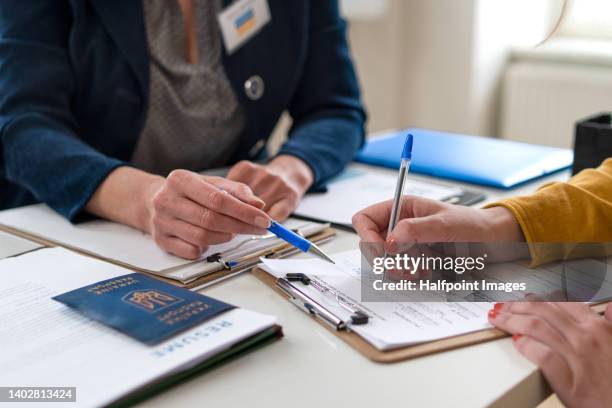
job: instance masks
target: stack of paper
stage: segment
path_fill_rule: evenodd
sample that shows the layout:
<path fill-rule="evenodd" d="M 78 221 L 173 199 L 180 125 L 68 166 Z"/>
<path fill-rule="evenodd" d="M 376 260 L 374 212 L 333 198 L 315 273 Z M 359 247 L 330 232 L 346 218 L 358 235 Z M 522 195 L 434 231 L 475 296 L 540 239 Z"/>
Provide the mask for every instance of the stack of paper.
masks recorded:
<path fill-rule="evenodd" d="M 154 274 L 186 284 L 192 282 L 201 277 L 223 269 L 223 265 L 217 262 L 205 262 L 209 255 L 231 251 L 233 256 L 238 258 L 249 252 L 264 248 L 277 246 L 283 242 L 272 236 L 264 240 L 252 240 L 251 236 L 239 235 L 229 242 L 223 244 L 210 246 L 198 261 L 192 261 L 177 257 L 160 249 L 150 236 L 130 227 L 104 220 L 97 220 L 76 224 L 71 223 L 42 203 L 0 212 L 0 225 L 44 240 L 124 266 L 131 269 Z M 322 224 L 310 223 L 296 220 L 293 224 L 286 224 L 292 228 L 299 228 L 301 233 L 307 236 L 319 233 L 329 226 Z"/>
<path fill-rule="evenodd" d="M 0 356 L 0 385 L 76 387 L 79 406 L 102 406 L 124 398 L 152 384 L 159 385 L 188 370 L 200 367 L 212 358 L 228 357 L 279 337 L 280 333 L 274 317 L 239 309 L 226 312 L 153 347 L 147 346 L 119 332 L 84 317 L 68 307 L 51 299 L 55 295 L 99 281 L 130 273 L 123 268 L 74 253 L 61 248 L 51 248 L 0 261 L 0 322 L 0 342 L 2 349 Z"/>
<path fill-rule="evenodd" d="M 264 269 L 277 278 L 284 277 L 288 273 L 302 273 L 321 282 L 355 304 L 371 317 L 366 325 L 352 325 L 351 329 L 379 350 L 390 350 L 422 342 L 426 342 L 468 333 L 492 327 L 487 323 L 487 313 L 492 307 L 493 303 L 413 302 L 361 302 L 361 251 L 355 250 L 333 255 L 336 265 L 315 259 L 264 260 Z M 336 315 L 348 320 L 350 313 L 329 293 L 322 293 L 311 285 L 303 285 L 299 288 L 328 310 Z"/>
<path fill-rule="evenodd" d="M 296 215 L 318 220 L 322 220 L 350 227 L 352 216 L 357 212 L 373 204 L 391 199 L 397 183 L 397 174 L 385 174 L 362 171 L 359 169 L 349 168 L 340 177 L 330 182 L 326 193 L 315 193 L 305 196 L 295 212 Z M 407 181 L 404 194 L 413 195 L 441 201 L 460 194 L 464 191 L 458 186 L 447 186 L 439 184 L 425 183 L 411 178 Z"/>
<path fill-rule="evenodd" d="M 351 325 L 350 329 L 362 337 L 379 350 L 390 350 L 418 343 L 427 342 L 474 332 L 493 327 L 488 324 L 487 314 L 494 304 L 486 291 L 478 291 L 478 298 L 481 302 L 446 302 L 427 301 L 413 302 L 385 301 L 381 294 L 381 302 L 362 301 L 362 291 L 361 254 L 359 250 L 352 250 L 331 256 L 337 264 L 332 264 L 316 259 L 263 260 L 263 268 L 276 278 L 283 278 L 289 273 L 301 273 L 319 282 L 356 306 L 370 316 L 368 323 L 363 325 Z M 520 262 L 493 264 L 479 275 L 479 279 L 485 279 L 490 283 L 508 284 L 513 282 L 524 283 L 530 292 L 544 296 L 557 293 L 575 299 L 597 303 L 612 299 L 612 258 L 604 259 L 583 258 L 544 265 L 536 269 L 526 267 Z M 337 298 L 330 292 L 323 293 L 311 285 L 304 285 L 298 282 L 299 290 L 330 312 L 344 320 L 349 320 L 351 312 L 337 302 Z M 507 301 L 526 299 L 524 290 L 507 293 Z M 446 299 L 448 295 L 442 291 L 440 299 Z M 435 300 L 436 294 L 433 290 L 430 297 Z M 494 294 L 499 302 L 500 293 Z M 419 298 L 423 299 L 423 295 L 419 293 Z"/>

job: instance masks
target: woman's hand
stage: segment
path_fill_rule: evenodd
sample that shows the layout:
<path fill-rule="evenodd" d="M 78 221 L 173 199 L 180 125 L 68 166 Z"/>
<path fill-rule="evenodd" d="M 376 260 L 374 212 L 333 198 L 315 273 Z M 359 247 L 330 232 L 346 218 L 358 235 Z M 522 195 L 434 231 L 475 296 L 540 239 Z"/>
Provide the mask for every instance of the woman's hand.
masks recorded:
<path fill-rule="evenodd" d="M 209 177 L 183 170 L 175 170 L 165 179 L 153 184 L 144 198 L 144 206 L 148 208 L 148 218 L 144 229 L 149 232 L 159 246 L 169 252 L 187 259 L 196 259 L 211 245 L 226 242 L 233 238 L 234 234 L 264 234 L 270 223 L 268 215 L 262 210 L 264 203 L 254 195 L 248 186 L 218 177 Z"/>
<path fill-rule="evenodd" d="M 150 174 L 131 167 L 119 167 L 108 175 L 98 188 L 86 206 L 88 212 L 113 221 L 129 225 L 151 234 L 158 245 L 163 249 L 178 256 L 189 259 L 196 259 L 211 245 L 228 241 L 236 234 L 264 234 L 270 223 L 269 216 L 262 210 L 264 203 L 254 195 L 248 186 L 216 177 L 208 177 L 184 170 L 175 170 L 166 178 Z"/>
<path fill-rule="evenodd" d="M 612 407 L 612 304 L 607 307 L 605 317 L 601 317 L 584 304 L 576 303 L 515 302 L 517 303 L 496 304 L 494 309 L 489 312 L 489 320 L 491 324 L 513 335 L 514 344 L 518 351 L 540 368 L 551 386 L 567 407 Z"/>
<path fill-rule="evenodd" d="M 438 201 L 412 196 L 405 196 L 402 202 L 400 220 L 392 232 L 387 234 L 392 204 L 391 200 L 373 205 L 359 212 L 353 216 L 352 222 L 362 241 L 366 243 L 385 243 L 385 250 L 390 253 L 397 253 L 399 245 L 409 243 L 464 242 L 505 242 L 524 241 L 523 234 L 517 221 L 510 211 L 502 207 L 495 207 L 488 209 L 479 209 L 447 204 Z"/>
<path fill-rule="evenodd" d="M 300 200 L 313 182 L 313 174 L 309 167 L 301 160 L 293 156 L 281 155 L 276 158 L 266 165 L 261 165 L 246 161 L 239 162 L 230 169 L 227 179 L 243 183 L 249 186 L 257 196 L 265 202 L 264 210 L 268 213 L 271 218 L 281 221 L 287 218 L 297 207 Z"/>

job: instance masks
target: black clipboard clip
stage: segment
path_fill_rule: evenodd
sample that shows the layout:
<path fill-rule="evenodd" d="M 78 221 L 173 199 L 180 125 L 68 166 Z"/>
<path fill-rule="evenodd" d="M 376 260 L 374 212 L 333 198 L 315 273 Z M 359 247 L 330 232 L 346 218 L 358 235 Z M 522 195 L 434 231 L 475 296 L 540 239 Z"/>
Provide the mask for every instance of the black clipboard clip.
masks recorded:
<path fill-rule="evenodd" d="M 244 254 L 240 256 L 236 254 L 250 243 L 270 241 L 273 243 L 278 240 L 280 246 L 286 245 L 275 235 L 270 233 L 259 236 L 253 236 L 246 240 L 223 252 L 215 253 L 206 257 L 206 262 L 211 263 L 219 263 L 223 268 L 228 270 L 243 269 L 247 267 L 253 266 L 258 263 L 259 257 L 272 257 L 276 255 L 278 251 L 274 246 L 270 248 L 261 248 L 250 253 Z M 291 230 L 302 237 L 306 237 L 304 229 L 312 223 L 308 223 L 299 227 L 292 228 Z M 322 228 L 329 228 L 330 224 L 326 223 L 321 225 Z"/>
<path fill-rule="evenodd" d="M 276 286 L 287 295 L 292 303 L 301 309 L 310 314 L 320 318 L 325 322 L 337 330 L 343 330 L 347 329 L 352 325 L 360 325 L 367 324 L 369 320 L 369 315 L 360 309 L 352 302 L 336 291 L 323 283 L 302 273 L 289 273 L 283 278 L 276 279 Z M 350 313 L 349 319 L 345 319 L 330 311 L 303 291 L 297 286 L 292 283 L 299 282 L 305 286 L 311 286 L 323 294 L 330 294 L 334 296 L 338 304 Z"/>

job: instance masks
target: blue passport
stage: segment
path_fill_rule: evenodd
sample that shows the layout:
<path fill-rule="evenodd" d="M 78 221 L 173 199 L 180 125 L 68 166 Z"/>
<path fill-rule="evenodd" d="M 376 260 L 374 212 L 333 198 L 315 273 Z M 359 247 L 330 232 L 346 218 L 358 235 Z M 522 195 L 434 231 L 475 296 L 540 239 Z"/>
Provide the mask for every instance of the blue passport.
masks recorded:
<path fill-rule="evenodd" d="M 149 345 L 153 345 L 235 307 L 225 303 L 189 290 L 172 285 L 139 273 L 133 273 L 98 282 L 54 297 L 56 301 L 63 303 L 90 318 L 120 331 L 133 338 Z"/>

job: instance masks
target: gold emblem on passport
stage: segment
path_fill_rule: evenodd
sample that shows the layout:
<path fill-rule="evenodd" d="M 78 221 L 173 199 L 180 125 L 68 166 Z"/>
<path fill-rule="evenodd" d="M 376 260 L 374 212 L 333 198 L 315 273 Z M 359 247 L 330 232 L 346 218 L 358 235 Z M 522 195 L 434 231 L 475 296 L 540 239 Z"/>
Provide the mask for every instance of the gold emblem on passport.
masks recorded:
<path fill-rule="evenodd" d="M 149 312 L 154 313 L 163 308 L 182 302 L 184 299 L 170 295 L 162 291 L 150 289 L 151 290 L 139 290 L 130 292 L 122 297 L 123 302 L 136 306 Z"/>

